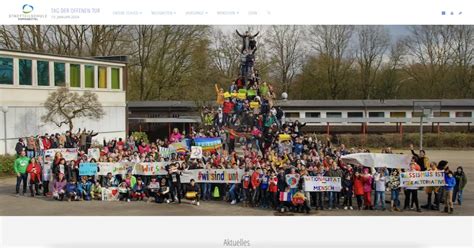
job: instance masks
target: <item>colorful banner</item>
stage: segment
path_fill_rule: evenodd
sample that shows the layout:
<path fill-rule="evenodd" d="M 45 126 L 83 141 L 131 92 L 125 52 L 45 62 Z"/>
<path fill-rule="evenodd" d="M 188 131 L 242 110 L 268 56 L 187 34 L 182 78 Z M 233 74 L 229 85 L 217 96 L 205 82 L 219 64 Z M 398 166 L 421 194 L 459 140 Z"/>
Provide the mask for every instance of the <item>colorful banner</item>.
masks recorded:
<path fill-rule="evenodd" d="M 102 201 L 118 201 L 119 199 L 119 192 L 117 187 L 110 187 L 108 188 L 102 188 Z"/>
<path fill-rule="evenodd" d="M 100 149 L 98 148 L 89 148 L 87 152 L 87 155 L 89 159 L 93 159 L 92 158 L 96 160 L 97 161 L 99 160 L 100 156 Z"/>
<path fill-rule="evenodd" d="M 285 176 L 285 180 L 287 184 L 290 188 L 297 188 L 299 182 L 300 176 L 299 174 L 288 174 Z"/>
<path fill-rule="evenodd" d="M 173 147 L 167 147 L 169 148 L 163 147 L 159 147 L 159 154 L 164 158 L 170 158 L 172 153 L 177 153 L 175 148 Z"/>
<path fill-rule="evenodd" d="M 79 166 L 79 175 L 82 176 L 93 176 L 97 174 L 97 163 L 92 163 L 86 162 L 88 163 L 80 163 Z"/>
<path fill-rule="evenodd" d="M 196 170 L 191 170 L 183 171 L 181 177 L 181 183 L 189 183 L 192 178 L 198 183 L 239 183 L 244 173 L 244 170 L 236 169 L 200 169 Z"/>
<path fill-rule="evenodd" d="M 203 151 L 215 150 L 221 148 L 222 145 L 221 140 L 218 136 L 217 138 L 194 138 L 195 146 L 199 146 L 202 147 Z"/>
<path fill-rule="evenodd" d="M 132 174 L 137 175 L 167 175 L 168 173 L 166 169 L 167 162 L 150 162 L 146 163 L 144 162 L 142 163 L 137 163 L 133 168 Z"/>
<path fill-rule="evenodd" d="M 99 175 L 106 176 L 108 173 L 112 173 L 114 175 L 120 174 L 123 175 L 127 174 L 128 171 L 132 172 L 133 170 L 134 163 L 105 163 L 99 162 L 101 163 L 97 163 L 98 170 L 97 175 Z"/>
<path fill-rule="evenodd" d="M 307 192 L 326 192 L 324 191 L 340 192 L 342 188 L 341 185 L 341 178 L 339 177 L 335 177 L 315 176 L 305 176 L 304 179 L 304 190 Z"/>
<path fill-rule="evenodd" d="M 368 167 L 376 167 L 397 168 L 408 169 L 411 161 L 411 155 L 397 154 L 373 153 L 356 153 L 354 154 L 349 154 L 341 157 L 341 159 L 344 163 L 349 164 L 358 165 Z"/>
<path fill-rule="evenodd" d="M 203 152 L 202 147 L 198 146 L 192 146 L 191 149 L 191 153 L 190 158 L 193 159 L 201 159 L 203 154 Z"/>
<path fill-rule="evenodd" d="M 444 172 L 442 171 L 422 171 L 424 172 L 415 171 L 413 172 L 405 172 L 400 174 L 400 187 L 415 187 L 438 186 L 442 186 L 446 185 L 444 177 Z"/>
<path fill-rule="evenodd" d="M 63 158 L 67 161 L 73 160 L 77 160 L 78 158 L 78 149 L 76 148 L 59 148 L 57 149 L 49 149 L 45 151 L 44 156 L 45 156 L 49 155 L 53 160 L 54 158 L 56 153 L 61 153 Z"/>

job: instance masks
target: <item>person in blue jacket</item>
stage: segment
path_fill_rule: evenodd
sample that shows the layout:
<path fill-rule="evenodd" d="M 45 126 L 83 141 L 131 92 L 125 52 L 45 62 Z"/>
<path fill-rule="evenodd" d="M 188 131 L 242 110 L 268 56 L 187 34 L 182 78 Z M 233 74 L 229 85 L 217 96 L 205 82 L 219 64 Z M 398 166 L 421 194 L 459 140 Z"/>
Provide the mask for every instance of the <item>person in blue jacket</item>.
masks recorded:
<path fill-rule="evenodd" d="M 84 199 L 82 200 L 90 201 L 91 199 L 91 190 L 92 184 L 91 182 L 86 179 L 88 179 L 87 176 L 82 176 L 81 180 L 78 184 L 77 187 L 78 197 L 80 200 Z"/>
<path fill-rule="evenodd" d="M 444 212 L 451 214 L 453 213 L 453 191 L 456 184 L 456 180 L 454 176 L 452 171 L 448 170 L 450 171 L 445 172 L 445 183 L 446 183 L 444 187 L 445 199 L 445 203 Z"/>

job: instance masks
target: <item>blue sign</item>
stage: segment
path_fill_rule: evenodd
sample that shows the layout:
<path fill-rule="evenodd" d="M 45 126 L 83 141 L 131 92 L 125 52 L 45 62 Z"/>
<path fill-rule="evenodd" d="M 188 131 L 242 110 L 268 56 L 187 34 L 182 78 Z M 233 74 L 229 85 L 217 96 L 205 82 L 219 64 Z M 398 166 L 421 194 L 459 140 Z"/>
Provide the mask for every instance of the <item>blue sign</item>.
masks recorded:
<path fill-rule="evenodd" d="M 79 168 L 79 175 L 82 176 L 92 176 L 96 175 L 97 171 L 97 163 L 80 163 Z"/>

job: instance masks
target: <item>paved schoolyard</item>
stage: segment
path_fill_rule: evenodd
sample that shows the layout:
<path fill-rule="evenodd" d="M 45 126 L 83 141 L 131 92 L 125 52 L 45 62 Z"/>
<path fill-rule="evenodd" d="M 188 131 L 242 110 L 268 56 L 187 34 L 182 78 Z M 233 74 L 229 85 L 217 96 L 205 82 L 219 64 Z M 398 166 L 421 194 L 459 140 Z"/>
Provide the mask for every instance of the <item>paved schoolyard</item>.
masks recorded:
<path fill-rule="evenodd" d="M 0 215 L 5 216 L 126 216 L 229 216 L 265 216 L 282 215 L 273 211 L 253 208 L 247 208 L 240 205 L 231 205 L 225 202 L 209 201 L 211 202 L 201 202 L 200 206 L 191 205 L 185 201 L 181 204 L 160 204 L 140 202 L 103 202 L 99 201 L 85 202 L 61 202 L 55 201 L 49 198 L 41 197 L 32 198 L 27 195 L 18 197 L 14 196 L 15 182 L 15 178 L 0 178 Z M 429 158 L 435 161 L 444 160 L 448 160 L 453 171 L 458 165 L 462 165 L 467 173 L 468 181 L 464 195 L 464 201 L 462 206 L 455 205 L 455 210 L 453 215 L 474 216 L 474 181 L 472 181 L 474 176 L 474 151 L 444 150 L 440 151 L 427 151 Z M 311 215 L 316 216 L 347 216 L 351 215 L 360 216 L 379 216 L 383 215 L 404 216 L 442 216 L 447 214 L 436 211 L 424 211 L 420 213 L 413 211 L 400 212 L 378 211 L 354 211 L 340 209 L 340 210 L 311 211 Z M 420 205 L 426 204 L 426 195 L 422 192 L 419 192 Z M 291 213 L 283 215 L 296 215 L 307 216 L 304 214 L 295 214 Z M 402 192 L 401 197 L 402 205 L 404 197 Z M 352 204 L 356 204 L 354 199 Z"/>

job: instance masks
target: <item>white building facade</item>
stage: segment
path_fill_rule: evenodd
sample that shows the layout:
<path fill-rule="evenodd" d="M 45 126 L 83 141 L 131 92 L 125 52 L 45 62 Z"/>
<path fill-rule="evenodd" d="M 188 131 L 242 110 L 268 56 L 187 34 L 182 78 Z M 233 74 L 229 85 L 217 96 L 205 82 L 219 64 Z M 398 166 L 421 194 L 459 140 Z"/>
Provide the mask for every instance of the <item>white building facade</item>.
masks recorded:
<path fill-rule="evenodd" d="M 0 50 L 0 154 L 5 154 L 5 138 L 8 153 L 13 154 L 15 145 L 19 138 L 24 137 L 55 133 L 64 133 L 68 128 L 65 124 L 60 128 L 51 123 L 44 123 L 40 120 L 46 111 L 43 105 L 50 93 L 61 87 L 67 87 L 72 91 L 81 94 L 86 91 L 91 91 L 97 94 L 106 114 L 99 120 L 78 119 L 74 120 L 74 131 L 85 128 L 100 133 L 94 138 L 98 140 L 125 137 L 126 133 L 126 90 L 127 68 L 126 62 L 107 59 L 86 58 L 70 57 L 45 54 L 29 53 L 20 51 Z"/>

